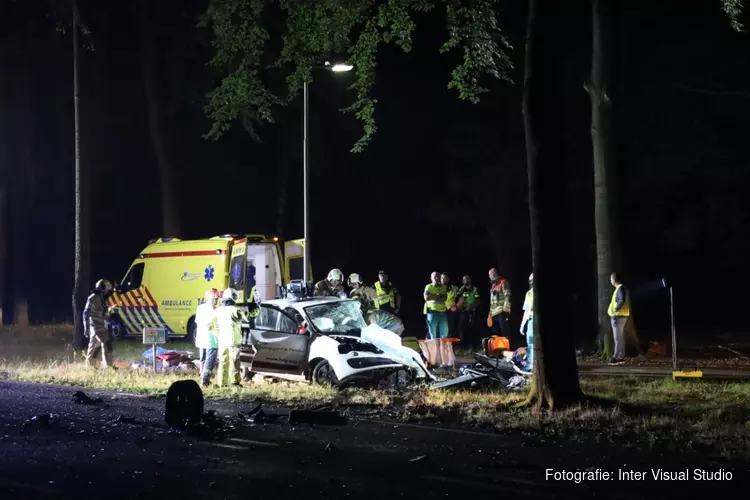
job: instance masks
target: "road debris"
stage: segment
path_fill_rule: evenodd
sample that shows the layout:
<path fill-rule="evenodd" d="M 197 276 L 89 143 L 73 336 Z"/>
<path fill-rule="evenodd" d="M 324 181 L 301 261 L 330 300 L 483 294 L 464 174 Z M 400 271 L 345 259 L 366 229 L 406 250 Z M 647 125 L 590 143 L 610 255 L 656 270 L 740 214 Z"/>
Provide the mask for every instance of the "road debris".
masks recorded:
<path fill-rule="evenodd" d="M 53 417 L 53 414 L 45 413 L 47 414 L 42 414 L 34 416 L 31 418 L 25 421 L 22 425 L 25 427 L 36 423 L 44 426 L 49 425 Z"/>
<path fill-rule="evenodd" d="M 294 409 L 289 412 L 289 424 L 296 424 L 305 423 L 323 425 L 343 425 L 347 423 L 347 418 L 337 411 L 300 410 Z"/>
<path fill-rule="evenodd" d="M 76 391 L 72 397 L 73 402 L 77 404 L 94 405 L 102 404 L 104 399 L 100 398 L 92 398 L 87 395 L 82 391 Z"/>
<path fill-rule="evenodd" d="M 420 456 L 419 456 L 409 460 L 412 463 L 422 462 L 430 460 L 428 455 L 422 455 Z"/>
<path fill-rule="evenodd" d="M 116 418 L 116 422 L 121 423 L 136 423 L 136 418 L 131 416 L 126 416 L 122 414 L 121 414 Z"/>

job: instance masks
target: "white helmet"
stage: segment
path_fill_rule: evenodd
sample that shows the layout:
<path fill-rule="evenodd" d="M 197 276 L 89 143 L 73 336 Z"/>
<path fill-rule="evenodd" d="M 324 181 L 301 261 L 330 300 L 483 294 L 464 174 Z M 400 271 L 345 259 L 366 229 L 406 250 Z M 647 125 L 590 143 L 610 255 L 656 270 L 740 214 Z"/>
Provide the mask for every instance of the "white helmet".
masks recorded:
<path fill-rule="evenodd" d="M 363 284 L 363 282 L 359 274 L 357 273 L 353 273 L 349 275 L 348 281 L 350 286 L 353 284 Z"/>
<path fill-rule="evenodd" d="M 101 279 L 96 283 L 95 288 L 96 290 L 102 293 L 108 293 L 113 291 L 113 287 L 110 281 L 105 279 Z"/>
<path fill-rule="evenodd" d="M 232 288 L 228 288 L 223 291 L 222 298 L 225 302 L 230 300 L 234 302 L 236 302 L 239 298 L 238 294 L 236 290 Z"/>
<path fill-rule="evenodd" d="M 335 280 L 341 282 L 343 281 L 343 273 L 338 269 L 336 268 L 331 270 L 328 274 L 327 279 L 329 281 L 333 281 Z"/>
<path fill-rule="evenodd" d="M 534 275 L 533 272 L 529 275 L 528 281 L 529 280 L 530 283 L 533 282 Z"/>

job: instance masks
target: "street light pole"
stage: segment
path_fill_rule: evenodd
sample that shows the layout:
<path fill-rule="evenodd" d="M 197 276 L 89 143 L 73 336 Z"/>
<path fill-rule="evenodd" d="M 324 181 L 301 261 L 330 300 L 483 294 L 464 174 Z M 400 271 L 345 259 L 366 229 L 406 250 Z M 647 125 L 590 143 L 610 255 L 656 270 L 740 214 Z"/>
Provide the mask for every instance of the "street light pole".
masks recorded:
<path fill-rule="evenodd" d="M 306 285 L 312 279 L 309 274 L 310 268 L 310 249 L 309 226 L 309 145 L 308 133 L 309 86 L 307 77 L 303 84 L 303 192 L 304 216 L 303 224 L 304 228 L 303 259 L 303 280 Z M 332 65 L 328 62 L 321 68 L 337 73 L 350 71 L 353 67 L 347 64 L 338 64 Z"/>
<path fill-rule="evenodd" d="M 303 87 L 304 114 L 303 119 L 303 182 L 304 226 L 303 261 L 303 280 L 306 285 L 309 282 L 310 254 L 309 223 L 309 157 L 308 124 L 308 82 L 306 78 Z"/>

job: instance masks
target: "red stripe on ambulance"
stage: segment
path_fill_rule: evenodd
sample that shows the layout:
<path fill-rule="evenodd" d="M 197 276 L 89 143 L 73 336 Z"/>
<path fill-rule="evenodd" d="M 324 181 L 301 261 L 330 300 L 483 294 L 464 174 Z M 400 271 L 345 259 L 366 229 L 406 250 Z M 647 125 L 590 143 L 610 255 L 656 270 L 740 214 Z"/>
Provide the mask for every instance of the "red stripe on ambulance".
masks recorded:
<path fill-rule="evenodd" d="M 151 253 L 143 254 L 141 258 L 145 259 L 150 258 L 159 258 L 182 257 L 204 256 L 219 255 L 227 255 L 225 250 L 216 249 L 218 250 L 196 251 L 172 252 L 155 253 Z"/>

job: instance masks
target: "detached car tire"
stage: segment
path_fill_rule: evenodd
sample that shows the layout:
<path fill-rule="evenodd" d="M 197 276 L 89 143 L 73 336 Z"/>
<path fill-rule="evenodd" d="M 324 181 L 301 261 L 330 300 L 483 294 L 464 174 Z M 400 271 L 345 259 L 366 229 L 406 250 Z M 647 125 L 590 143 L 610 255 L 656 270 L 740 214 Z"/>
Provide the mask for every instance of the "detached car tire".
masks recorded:
<path fill-rule="evenodd" d="M 328 361 L 323 360 L 316 365 L 311 376 L 313 383 L 320 385 L 330 384 L 335 387 L 339 387 L 340 383 L 333 369 Z"/>
<path fill-rule="evenodd" d="M 185 428 L 187 424 L 199 422 L 203 415 L 204 403 L 203 393 L 199 385 L 193 380 L 181 380 L 172 384 L 167 392 L 165 414 L 165 421 L 170 427 L 177 428 Z"/>

